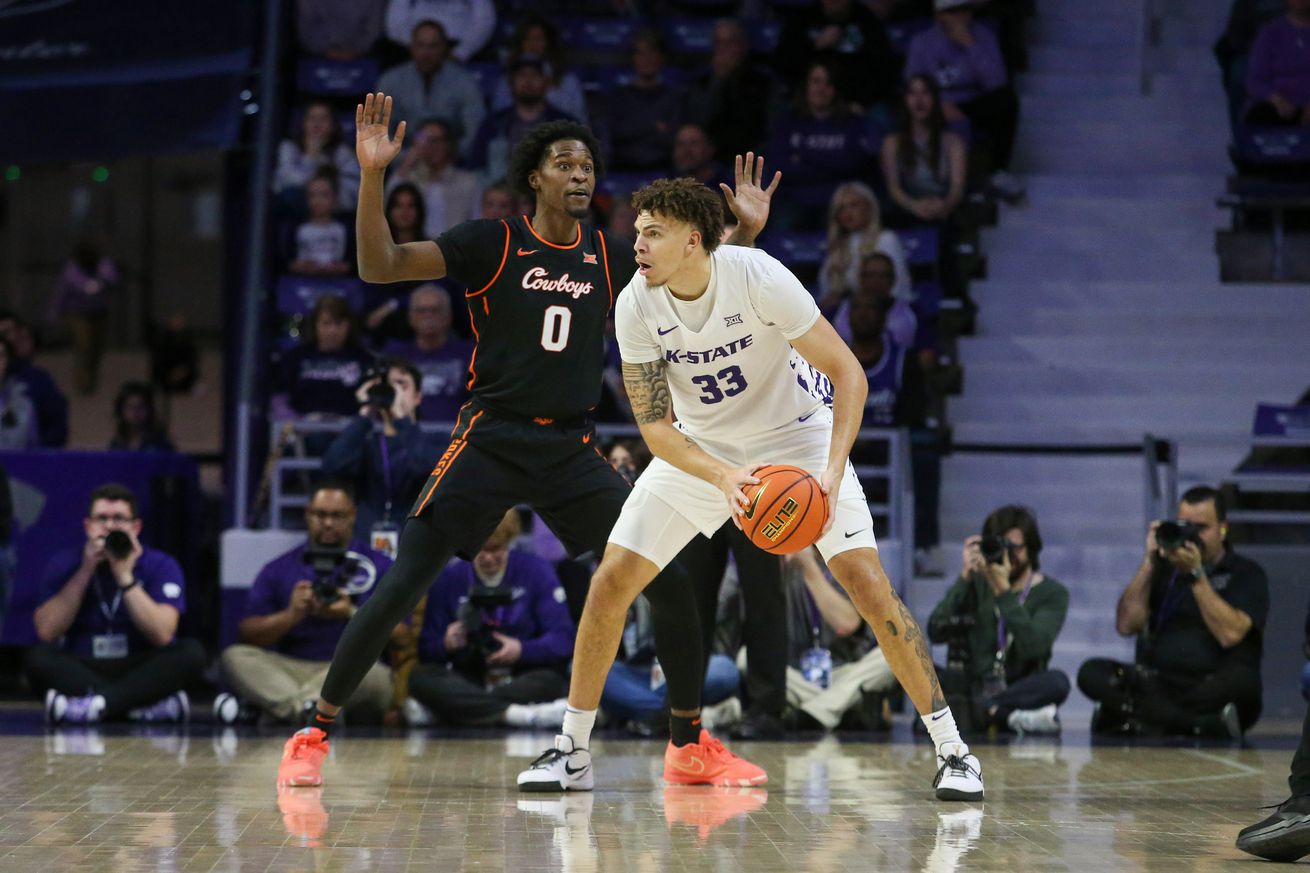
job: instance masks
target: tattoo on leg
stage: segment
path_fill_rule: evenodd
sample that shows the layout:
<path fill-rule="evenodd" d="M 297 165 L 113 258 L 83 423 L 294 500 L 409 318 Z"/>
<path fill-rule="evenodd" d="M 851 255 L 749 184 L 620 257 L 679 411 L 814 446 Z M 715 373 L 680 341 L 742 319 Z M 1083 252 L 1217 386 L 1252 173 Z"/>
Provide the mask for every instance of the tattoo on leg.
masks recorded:
<path fill-rule="evenodd" d="M 885 623 L 888 629 L 892 636 L 898 636 L 898 630 L 895 622 L 889 620 Z"/>
<path fill-rule="evenodd" d="M 929 650 L 916 622 L 900 598 L 893 591 L 892 595 L 896 600 L 898 611 L 905 629 L 905 642 L 913 647 L 930 682 L 931 696 L 931 711 L 935 712 L 945 708 L 947 704 Z"/>

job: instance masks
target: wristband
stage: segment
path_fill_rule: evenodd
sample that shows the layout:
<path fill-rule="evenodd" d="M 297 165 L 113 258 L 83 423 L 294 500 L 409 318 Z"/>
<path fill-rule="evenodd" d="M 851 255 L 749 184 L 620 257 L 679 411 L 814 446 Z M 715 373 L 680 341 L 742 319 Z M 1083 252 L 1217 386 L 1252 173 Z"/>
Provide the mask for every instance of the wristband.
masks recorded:
<path fill-rule="evenodd" d="M 127 586 L 119 585 L 120 592 L 125 592 L 141 585 L 142 584 L 140 579 L 134 576 L 131 582 Z"/>

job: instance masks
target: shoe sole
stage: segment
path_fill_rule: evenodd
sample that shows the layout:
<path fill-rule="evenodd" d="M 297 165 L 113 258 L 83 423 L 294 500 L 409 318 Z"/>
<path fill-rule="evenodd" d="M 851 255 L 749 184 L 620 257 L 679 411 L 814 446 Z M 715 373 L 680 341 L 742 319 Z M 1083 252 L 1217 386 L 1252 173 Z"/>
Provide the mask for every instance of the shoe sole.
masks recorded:
<path fill-rule="evenodd" d="M 936 791 L 936 796 L 938 800 L 947 801 L 978 801 L 984 799 L 984 791 L 972 792 L 966 792 L 955 789 L 947 788 L 943 788 Z"/>
<path fill-rule="evenodd" d="M 562 793 L 570 791 L 593 791 L 592 787 L 585 787 L 565 786 L 557 781 L 535 781 L 533 782 L 524 782 L 518 784 L 519 790 L 523 792 L 544 793 Z"/>
<path fill-rule="evenodd" d="M 666 785 L 697 785 L 731 787 L 753 787 L 766 784 L 768 780 L 767 774 L 750 779 L 696 779 L 671 778 L 666 772 L 664 779 Z"/>
<path fill-rule="evenodd" d="M 320 787 L 324 784 L 321 776 L 319 777 L 297 777 L 287 780 L 279 779 L 277 783 L 279 787 Z"/>
<path fill-rule="evenodd" d="M 1236 847 L 1241 851 L 1276 862 L 1293 862 L 1310 853 L 1310 814 L 1293 819 L 1287 820 L 1237 840 Z"/>

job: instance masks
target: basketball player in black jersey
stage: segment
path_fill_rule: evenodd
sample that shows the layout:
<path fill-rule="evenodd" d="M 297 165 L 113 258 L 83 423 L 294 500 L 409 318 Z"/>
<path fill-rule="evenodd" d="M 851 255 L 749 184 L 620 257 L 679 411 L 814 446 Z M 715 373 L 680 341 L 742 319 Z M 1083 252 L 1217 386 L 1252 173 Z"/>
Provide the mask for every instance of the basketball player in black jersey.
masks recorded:
<path fill-rule="evenodd" d="M 464 285 L 476 342 L 468 380 L 473 399 L 461 410 L 449 447 L 439 459 L 402 532 L 396 560 L 342 634 L 310 724 L 287 741 L 278 777 L 279 786 L 320 786 L 329 733 L 341 707 L 380 654 L 393 628 L 409 614 L 453 554 L 473 556 L 512 505 L 530 504 L 572 553 L 601 553 L 630 488 L 598 452 L 589 413 L 601 396 L 604 328 L 615 296 L 637 269 L 630 246 L 585 223 L 600 168 L 595 139 L 585 125 L 557 121 L 531 130 L 512 156 L 509 181 L 537 199 L 533 217 L 462 222 L 436 239 L 395 245 L 383 213 L 383 174 L 403 144 L 405 122 L 390 136 L 391 97 L 369 94 L 355 115 L 361 176 L 356 226 L 360 278 L 374 283 L 451 277 Z M 704 664 L 695 596 L 689 578 L 674 564 L 646 590 L 653 614 L 657 653 L 667 680 L 673 748 L 706 742 L 706 755 L 731 755 L 699 728 L 699 701 Z M 736 162 L 736 188 L 722 187 L 739 224 L 735 242 L 749 245 L 766 220 L 778 173 L 767 189 L 760 186 L 763 160 L 749 154 Z"/>

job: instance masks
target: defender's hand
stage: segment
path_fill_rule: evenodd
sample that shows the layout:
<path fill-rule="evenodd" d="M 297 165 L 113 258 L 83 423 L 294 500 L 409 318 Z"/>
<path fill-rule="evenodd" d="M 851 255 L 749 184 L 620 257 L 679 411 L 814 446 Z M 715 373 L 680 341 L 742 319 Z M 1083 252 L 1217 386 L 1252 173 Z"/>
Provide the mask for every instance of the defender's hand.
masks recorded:
<path fill-rule="evenodd" d="M 399 153 L 405 136 L 406 122 L 401 120 L 392 138 L 389 127 L 393 101 L 391 97 L 380 92 L 367 94 L 363 104 L 357 104 L 356 115 L 356 151 L 361 170 L 384 170 Z"/>
<path fill-rule="evenodd" d="M 776 171 L 767 189 L 761 186 L 764 164 L 763 156 L 756 157 L 753 152 L 747 152 L 744 161 L 741 155 L 736 155 L 734 168 L 735 190 L 724 183 L 720 185 L 730 209 L 737 218 L 741 228 L 756 235 L 767 223 L 771 199 L 781 179 L 781 171 Z"/>

